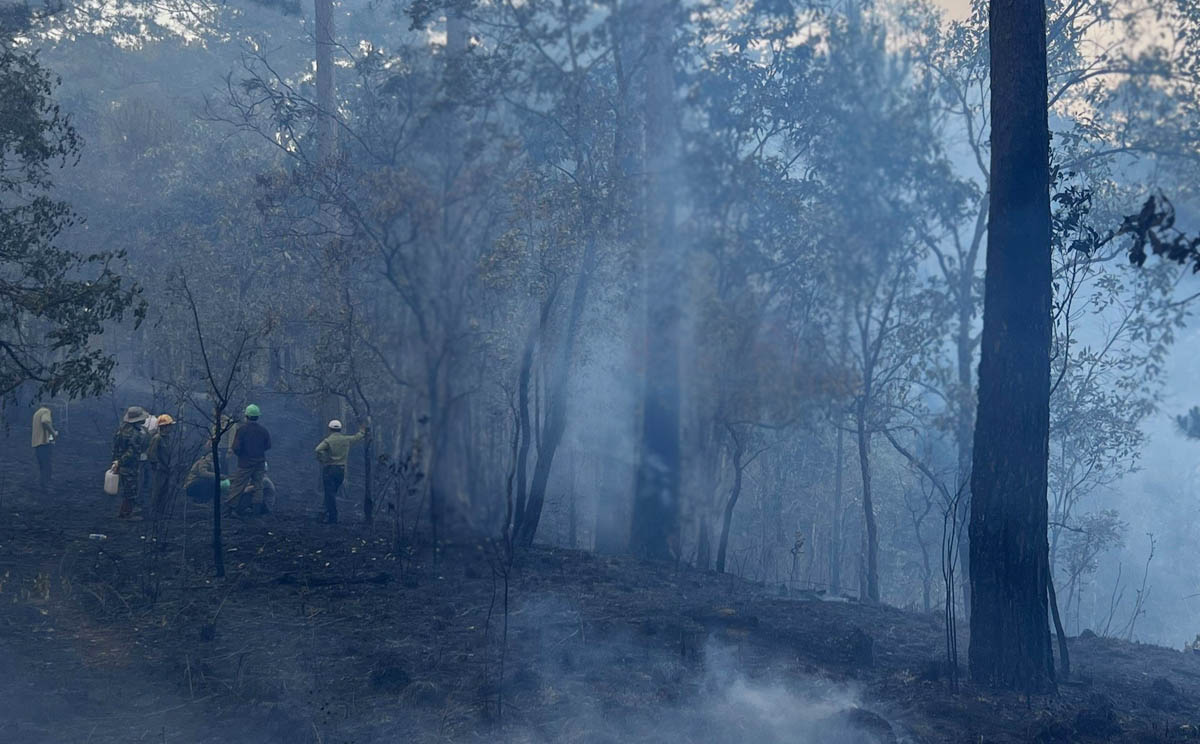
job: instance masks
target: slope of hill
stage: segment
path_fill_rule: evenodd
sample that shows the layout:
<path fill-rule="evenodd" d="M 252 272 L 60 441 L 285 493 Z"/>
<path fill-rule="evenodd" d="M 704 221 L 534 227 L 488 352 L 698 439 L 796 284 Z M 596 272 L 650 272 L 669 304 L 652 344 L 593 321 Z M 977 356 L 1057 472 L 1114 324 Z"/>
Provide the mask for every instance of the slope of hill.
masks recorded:
<path fill-rule="evenodd" d="M 71 742 L 369 743 L 390 741 L 623 742 L 1023 742 L 1178 741 L 1200 738 L 1200 656 L 1094 637 L 1071 640 L 1075 674 L 1053 698 L 995 694 L 968 685 L 953 693 L 945 680 L 941 616 L 777 592 L 725 576 L 573 551 L 539 548 L 520 555 L 510 568 L 489 541 L 454 544 L 439 553 L 398 545 L 390 526 L 317 525 L 308 497 L 286 500 L 280 513 L 227 524 L 226 578 L 213 578 L 208 506 L 181 505 L 167 525 L 118 521 L 83 444 L 63 448 L 58 484 L 46 498 L 32 495 L 18 436 L 10 434 L 0 526 L 0 741 L 28 744 Z"/>

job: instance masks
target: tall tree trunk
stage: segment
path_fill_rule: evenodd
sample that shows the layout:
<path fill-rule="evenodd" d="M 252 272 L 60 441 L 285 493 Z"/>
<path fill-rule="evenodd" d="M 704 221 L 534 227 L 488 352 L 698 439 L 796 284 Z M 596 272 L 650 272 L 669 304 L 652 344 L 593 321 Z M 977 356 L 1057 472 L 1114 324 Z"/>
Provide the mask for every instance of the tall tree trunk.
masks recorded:
<path fill-rule="evenodd" d="M 701 514 L 699 521 L 699 525 L 697 541 L 697 550 L 696 567 L 702 571 L 708 571 L 712 560 L 711 551 L 711 537 L 707 514 Z"/>
<path fill-rule="evenodd" d="M 834 496 L 829 554 L 829 572 L 830 578 L 829 591 L 832 596 L 838 596 L 842 593 L 841 579 L 842 543 L 843 539 L 842 530 L 844 454 L 844 432 L 839 421 L 837 432 L 835 456 L 835 473 Z"/>
<path fill-rule="evenodd" d="M 923 611 L 928 614 L 932 608 L 931 597 L 932 574 L 928 564 L 929 562 L 927 554 L 924 558 L 925 562 L 923 577 Z"/>
<path fill-rule="evenodd" d="M 452 8 L 447 18 L 447 50 L 452 58 L 459 58 L 468 50 L 470 43 L 470 31 L 467 21 L 460 12 Z"/>
<path fill-rule="evenodd" d="M 576 465 L 576 455 L 574 451 L 570 451 L 568 459 L 569 483 L 568 505 L 569 511 L 568 538 L 567 542 L 570 549 L 578 549 L 578 515 Z"/>
<path fill-rule="evenodd" d="M 364 478 L 363 506 L 364 520 L 368 525 L 372 523 L 375 510 L 373 495 L 373 477 L 372 470 L 374 454 L 373 439 L 374 435 L 372 431 L 365 437 L 362 450 L 363 454 Z"/>
<path fill-rule="evenodd" d="M 333 158 L 336 148 L 334 71 L 332 60 L 335 42 L 335 35 L 332 0 L 314 0 L 316 69 L 315 71 L 318 113 L 318 158 L 323 164 L 328 162 Z"/>
<path fill-rule="evenodd" d="M 428 489 L 429 513 L 431 540 L 436 556 L 439 550 L 444 516 L 444 495 L 442 491 L 443 471 L 442 464 L 445 426 L 447 417 L 443 415 L 440 392 L 440 376 L 437 364 L 430 364 L 427 370 L 427 383 L 430 405 L 428 424 L 429 428 L 426 474 L 425 481 Z"/>
<path fill-rule="evenodd" d="M 221 513 L 223 501 L 221 487 L 220 438 L 220 430 L 223 413 L 223 407 L 219 406 L 214 409 L 214 427 L 209 444 L 213 460 L 214 475 L 213 528 L 212 544 L 214 555 L 215 576 L 224 577 L 225 573 L 223 555 Z"/>
<path fill-rule="evenodd" d="M 426 377 L 430 402 L 429 437 L 429 466 L 426 479 L 429 495 L 431 535 L 436 555 L 444 541 L 449 507 L 447 496 L 453 494 L 458 484 L 458 461 L 451 458 L 450 446 L 453 427 L 454 379 L 449 368 L 454 358 L 451 337 L 457 329 L 422 326 L 421 336 L 426 349 Z M 442 185 L 441 204 L 442 233 L 446 240 L 462 243 L 466 238 L 452 227 L 460 221 L 455 207 L 454 184 L 464 149 L 465 132 L 460 119 L 449 105 L 439 120 L 444 136 L 443 140 L 445 171 Z M 451 12 L 447 18 L 446 66 L 444 72 L 446 86 L 452 88 L 455 83 L 459 61 L 466 51 L 468 35 L 466 22 L 459 13 Z"/>
<path fill-rule="evenodd" d="M 716 572 L 725 573 L 728 542 L 730 534 L 733 513 L 740 495 L 742 487 L 744 466 L 743 462 L 744 448 L 741 443 L 735 440 L 735 449 L 733 457 L 734 479 L 729 498 L 725 505 L 716 561 Z M 765 552 L 765 543 L 763 548 Z"/>
<path fill-rule="evenodd" d="M 874 511 L 870 463 L 870 436 L 866 424 L 866 396 L 870 393 L 865 391 L 856 408 L 856 428 L 862 490 L 865 536 L 865 559 L 866 599 L 872 602 L 878 602 L 880 598 L 878 571 L 878 530 Z"/>
<path fill-rule="evenodd" d="M 992 141 L 991 164 L 991 197 L 977 419 L 974 436 L 970 530 L 971 605 L 969 667 L 977 682 L 1030 693 L 1045 691 L 1053 686 L 1053 664 L 1048 621 L 1047 467 L 1049 422 L 1051 315 L 1051 241 L 1045 7 L 1041 0 L 992 0 L 990 11 Z"/>
<path fill-rule="evenodd" d="M 607 504 L 600 502 L 595 512 L 594 533 L 594 548 L 597 553 L 608 555 L 616 555 L 624 552 L 628 543 L 628 536 L 625 530 L 629 523 L 623 509 L 618 510 L 617 504 Z"/>
<path fill-rule="evenodd" d="M 869 592 L 868 586 L 866 564 L 866 556 L 867 550 L 866 545 L 867 539 L 865 529 L 860 532 L 860 544 L 858 558 L 856 567 L 858 576 L 859 598 L 862 599 L 867 597 Z"/>
<path fill-rule="evenodd" d="M 518 379 L 518 435 L 520 443 L 516 464 L 516 509 L 512 526 L 514 535 L 518 537 L 522 534 L 526 518 L 529 493 L 528 484 L 528 465 L 530 449 L 537 432 L 531 422 L 530 413 L 530 387 L 538 341 L 547 331 L 552 311 L 556 304 L 558 289 L 556 284 L 542 301 L 537 324 L 531 327 L 524 347 Z M 575 331 L 579 320 L 572 315 L 574 322 L 569 322 L 567 343 L 573 345 Z M 538 447 L 538 457 L 542 459 L 545 455 L 539 440 Z M 578 283 L 576 289 L 577 296 L 581 288 Z M 543 425 L 538 419 L 537 426 Z M 586 284 L 582 289 L 586 292 Z"/>
<path fill-rule="evenodd" d="M 1062 680 L 1070 677 L 1070 658 L 1066 635 L 1060 615 L 1052 572 L 1047 577 L 1048 599 L 1058 644 Z"/>
<path fill-rule="evenodd" d="M 917 537 L 920 547 L 922 555 L 922 587 L 923 611 L 927 613 L 931 611 L 932 605 L 931 593 L 932 585 L 932 571 L 931 560 L 929 549 L 920 533 L 920 522 L 916 525 L 917 533 Z"/>
<path fill-rule="evenodd" d="M 541 437 L 527 504 L 519 535 L 519 543 L 525 547 L 531 546 L 535 538 L 544 504 L 548 481 L 556 453 L 566 429 L 569 396 L 570 368 L 597 258 L 597 242 L 593 239 L 586 243 L 562 341 L 551 370 L 547 394 L 545 426 Z"/>
<path fill-rule="evenodd" d="M 674 3 L 669 0 L 649 0 L 646 4 L 646 71 L 645 140 L 648 181 L 646 206 L 645 347 L 646 364 L 642 412 L 641 442 L 635 487 L 630 544 L 631 552 L 644 559 L 668 561 L 677 558 L 680 487 L 680 408 L 679 343 L 681 316 L 678 294 L 682 274 L 680 248 L 676 243 L 677 147 L 674 123 L 674 99 L 673 27 Z"/>
<path fill-rule="evenodd" d="M 525 519 L 528 490 L 527 485 L 527 470 L 532 434 L 529 394 L 537 330 L 532 328 L 523 352 L 518 378 L 517 423 L 516 436 L 519 444 L 515 466 L 516 489 L 515 494 L 515 511 L 513 517 L 513 526 L 514 534 L 518 534 Z"/>
<path fill-rule="evenodd" d="M 960 269 L 963 275 L 960 280 L 957 337 L 958 409 L 955 425 L 955 435 L 957 454 L 957 475 L 956 490 L 963 480 L 969 479 L 972 465 L 972 441 L 975 419 L 972 402 L 973 382 L 973 354 L 972 323 L 975 311 L 973 299 L 974 271 L 974 258 Z M 966 545 L 960 547 L 961 577 L 961 589 L 967 620 L 970 614 L 969 547 L 969 537 L 965 538 Z M 970 508 L 970 491 L 967 487 L 963 495 L 966 508 Z M 973 246 L 970 256 L 976 256 Z"/>
<path fill-rule="evenodd" d="M 315 73 L 317 113 L 316 140 L 318 169 L 330 168 L 336 151 L 336 95 L 334 85 L 333 55 L 335 48 L 335 35 L 332 0 L 314 0 Z M 344 282 L 347 274 L 334 240 L 326 240 L 323 247 L 325 259 L 332 268 L 320 272 L 320 296 L 324 298 L 341 297 L 345 288 L 338 283 Z M 322 437 L 325 430 L 324 422 L 340 417 L 338 411 L 341 401 L 330 392 L 322 392 L 319 402 Z M 328 235 L 338 235 L 338 212 L 330 207 L 320 211 L 318 218 L 322 231 Z M 318 493 L 323 488 L 319 469 L 316 475 Z M 332 311 L 337 305 L 331 302 L 327 307 Z"/>
<path fill-rule="evenodd" d="M 844 540 L 844 480 L 845 462 L 844 439 L 844 415 L 839 415 L 835 423 L 837 430 L 835 461 L 835 482 L 834 505 L 830 552 L 830 593 L 834 596 L 840 596 L 842 592 L 841 575 Z M 840 354 L 839 365 L 842 370 L 846 369 L 848 364 L 850 315 L 847 307 L 843 304 L 840 315 Z"/>

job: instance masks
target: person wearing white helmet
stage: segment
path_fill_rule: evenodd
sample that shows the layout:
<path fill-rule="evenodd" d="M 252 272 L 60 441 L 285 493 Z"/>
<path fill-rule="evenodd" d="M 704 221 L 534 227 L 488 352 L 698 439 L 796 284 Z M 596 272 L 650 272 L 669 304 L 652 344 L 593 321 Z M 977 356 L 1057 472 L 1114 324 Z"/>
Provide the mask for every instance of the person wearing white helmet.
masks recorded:
<path fill-rule="evenodd" d="M 324 521 L 331 524 L 338 522 L 337 513 L 336 496 L 344 481 L 347 459 L 352 445 L 363 440 L 369 430 L 368 426 L 363 426 L 355 436 L 342 433 L 343 424 L 335 418 L 327 424 L 328 434 L 315 448 L 316 457 L 322 468 L 322 480 L 324 495 L 325 516 Z"/>

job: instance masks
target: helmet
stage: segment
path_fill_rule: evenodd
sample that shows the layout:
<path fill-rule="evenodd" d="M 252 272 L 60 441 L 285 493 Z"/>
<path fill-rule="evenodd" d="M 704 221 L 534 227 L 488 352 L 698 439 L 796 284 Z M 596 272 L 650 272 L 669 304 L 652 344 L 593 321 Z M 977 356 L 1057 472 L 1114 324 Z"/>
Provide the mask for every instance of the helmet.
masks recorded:
<path fill-rule="evenodd" d="M 328 429 L 336 431 L 340 431 L 343 427 L 342 423 L 339 420 L 335 419 L 328 422 Z"/>
<path fill-rule="evenodd" d="M 245 412 L 245 416 L 252 418 L 258 418 L 261 414 L 259 407 L 255 404 L 251 404 L 246 407 Z"/>
<path fill-rule="evenodd" d="M 168 414 L 162 414 L 157 417 L 157 423 L 159 427 L 176 424 L 176 422 L 173 417 Z"/>

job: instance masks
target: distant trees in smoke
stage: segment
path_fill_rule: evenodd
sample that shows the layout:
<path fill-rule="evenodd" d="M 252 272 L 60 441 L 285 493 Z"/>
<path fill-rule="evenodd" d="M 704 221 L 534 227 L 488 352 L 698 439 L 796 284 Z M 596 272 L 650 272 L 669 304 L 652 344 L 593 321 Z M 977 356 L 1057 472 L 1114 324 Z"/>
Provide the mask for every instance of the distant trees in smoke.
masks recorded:
<path fill-rule="evenodd" d="M 1194 407 L 1185 415 L 1176 416 L 1176 422 L 1182 432 L 1190 439 L 1200 439 L 1200 407 Z"/>
<path fill-rule="evenodd" d="M 866 598 L 927 608 L 944 600 L 935 562 L 944 534 L 960 535 L 972 460 L 991 173 L 986 3 L 951 25 L 922 3 L 843 8 L 759 2 L 734 15 L 720 2 L 418 2 L 397 7 L 342 2 L 317 24 L 307 5 L 194 6 L 171 24 L 149 23 L 138 46 L 125 45 L 129 7 L 107 26 L 73 13 L 43 22 L 42 60 L 64 76 L 58 97 L 89 145 L 59 194 L 87 218 L 87 228 L 62 231 L 59 246 L 124 249 L 127 273 L 151 289 L 174 270 L 186 276 L 207 333 L 233 335 L 241 317 L 272 320 L 245 372 L 246 390 L 292 394 L 311 404 L 317 437 L 325 414 L 374 420 L 373 448 L 349 478 L 368 515 L 390 503 L 410 524 L 436 524 L 438 540 L 467 531 L 617 550 L 731 572 L 790 590 L 849 590 Z M 1196 90 L 1163 69 L 1187 69 L 1196 45 L 1120 43 L 1101 59 L 1088 44 L 1096 28 L 1122 41 L 1147 0 L 1047 3 L 1054 188 L 1048 493 L 1050 562 L 1067 606 L 1075 607 L 1105 551 L 1123 540 L 1123 522 L 1095 506 L 1095 497 L 1136 466 L 1143 420 L 1154 410 L 1163 361 L 1191 299 L 1177 292 L 1179 257 L 1191 256 L 1162 200 L 1127 225 L 1147 195 L 1129 160 L 1154 158 L 1165 189 L 1184 185 L 1197 113 L 1184 104 Z M 187 306 L 169 292 L 151 292 L 152 322 L 105 338 L 104 352 L 175 388 L 200 389 L 204 377 Z M 1171 10 L 1170 36 L 1193 39 L 1200 19 Z M 1123 256 L 1130 244 L 1168 259 L 1135 270 Z"/>
<path fill-rule="evenodd" d="M 14 5 L 0 13 L 0 96 L 4 101 L 4 115 L 0 119 L 0 403 L 10 404 L 23 388 L 33 388 L 36 395 L 73 397 L 98 394 L 107 387 L 115 363 L 93 343 L 111 322 L 129 318 L 135 327 L 146 314 L 139 288 L 118 272 L 123 250 L 70 250 L 59 237 L 78 222 L 78 214 L 54 191 L 54 171 L 76 163 L 82 140 L 68 113 L 55 99 L 59 80 L 20 39 L 35 18 Z"/>

